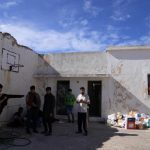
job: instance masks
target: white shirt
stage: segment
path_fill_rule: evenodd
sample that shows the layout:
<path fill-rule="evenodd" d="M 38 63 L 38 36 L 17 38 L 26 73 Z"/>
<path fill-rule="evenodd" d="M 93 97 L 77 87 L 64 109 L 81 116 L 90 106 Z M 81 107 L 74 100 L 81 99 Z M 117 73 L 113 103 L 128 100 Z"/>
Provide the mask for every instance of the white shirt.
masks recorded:
<path fill-rule="evenodd" d="M 90 103 L 89 96 L 87 94 L 81 95 L 83 94 L 79 94 L 77 97 L 77 100 L 75 101 L 80 102 L 80 100 L 82 100 L 86 102 Z M 88 104 L 82 103 L 78 103 L 78 112 L 81 112 L 86 113 L 87 112 Z"/>

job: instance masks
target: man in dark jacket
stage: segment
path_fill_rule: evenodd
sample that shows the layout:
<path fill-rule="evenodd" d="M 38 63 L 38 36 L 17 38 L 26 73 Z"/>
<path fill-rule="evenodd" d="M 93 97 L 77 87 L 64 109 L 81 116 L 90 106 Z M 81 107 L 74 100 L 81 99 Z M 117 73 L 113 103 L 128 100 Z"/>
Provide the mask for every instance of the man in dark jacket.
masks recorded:
<path fill-rule="evenodd" d="M 53 116 L 55 104 L 55 98 L 52 94 L 51 91 L 51 87 L 47 87 L 46 89 L 46 93 L 44 98 L 43 113 L 43 119 L 44 131 L 41 133 L 43 133 L 47 136 L 51 135 L 52 133 L 52 126 Z"/>
<path fill-rule="evenodd" d="M 35 92 L 35 87 L 34 85 L 30 87 L 30 90 L 27 95 L 26 98 L 27 114 L 27 119 L 26 124 L 27 128 L 26 129 L 27 133 L 31 134 L 29 133 L 32 133 L 30 131 L 31 125 L 33 129 L 33 132 L 38 133 L 37 128 L 38 117 L 40 109 L 41 103 L 40 97 L 38 93 Z"/>

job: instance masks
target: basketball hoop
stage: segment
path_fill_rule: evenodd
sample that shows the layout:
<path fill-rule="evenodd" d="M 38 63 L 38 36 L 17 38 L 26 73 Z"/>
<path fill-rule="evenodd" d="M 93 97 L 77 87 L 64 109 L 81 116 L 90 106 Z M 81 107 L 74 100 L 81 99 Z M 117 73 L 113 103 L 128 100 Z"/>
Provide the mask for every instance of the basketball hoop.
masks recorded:
<path fill-rule="evenodd" d="M 24 67 L 24 65 L 18 64 L 13 64 L 15 65 L 10 65 L 9 68 L 10 72 L 11 71 L 16 68 L 19 67 L 17 68 Z"/>

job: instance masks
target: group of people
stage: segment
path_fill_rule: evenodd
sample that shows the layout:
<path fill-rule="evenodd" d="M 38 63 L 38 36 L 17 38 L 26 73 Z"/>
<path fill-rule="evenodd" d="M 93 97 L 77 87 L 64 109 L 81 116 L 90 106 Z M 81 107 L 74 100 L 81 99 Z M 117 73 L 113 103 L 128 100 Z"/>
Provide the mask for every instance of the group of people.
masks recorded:
<path fill-rule="evenodd" d="M 38 131 L 37 129 L 39 116 L 41 116 L 44 128 L 45 129 L 41 132 L 47 136 L 51 135 L 52 133 L 52 123 L 54 120 L 55 99 L 55 97 L 51 92 L 51 87 L 46 87 L 45 91 L 43 108 L 42 111 L 40 110 L 41 106 L 41 100 L 39 94 L 36 92 L 35 87 L 34 85 L 30 87 L 30 91 L 27 93 L 26 100 L 26 105 L 27 111 L 25 123 L 26 131 L 29 134 L 31 134 L 31 129 L 32 129 L 34 133 L 38 133 Z M 68 122 L 70 122 L 74 123 L 74 117 L 73 108 L 75 103 L 77 103 L 78 117 L 78 129 L 76 133 L 78 134 L 82 133 L 82 128 L 84 131 L 84 135 L 86 136 L 88 135 L 87 126 L 87 117 L 88 105 L 90 104 L 90 100 L 88 95 L 85 92 L 85 88 L 83 87 L 80 88 L 80 93 L 77 97 L 77 98 L 72 94 L 72 90 L 70 89 L 68 89 L 68 91 L 64 99 L 66 107 L 68 119 Z M 18 112 L 14 115 L 18 122 L 19 121 L 21 120 L 19 120 L 23 111 L 23 109 L 21 106 L 18 110 Z M 2 90 L 3 86 L 4 85 L 0 84 L 0 106 L 1 108 L 1 103 L 5 98 L 3 95 Z"/>
<path fill-rule="evenodd" d="M 43 122 L 44 127 L 44 131 L 41 132 L 46 135 L 48 135 L 47 136 L 52 134 L 52 124 L 54 117 L 55 98 L 51 91 L 51 87 L 47 87 L 46 89 L 46 93 L 44 97 L 44 101 L 42 113 L 40 110 L 41 104 L 41 100 L 39 95 L 35 90 L 35 86 L 31 86 L 29 91 L 26 97 L 27 114 L 26 119 L 27 117 L 26 124 L 26 132 L 30 134 L 31 132 L 31 127 L 33 130 L 33 132 L 38 133 L 37 128 L 38 119 L 41 114 Z"/>

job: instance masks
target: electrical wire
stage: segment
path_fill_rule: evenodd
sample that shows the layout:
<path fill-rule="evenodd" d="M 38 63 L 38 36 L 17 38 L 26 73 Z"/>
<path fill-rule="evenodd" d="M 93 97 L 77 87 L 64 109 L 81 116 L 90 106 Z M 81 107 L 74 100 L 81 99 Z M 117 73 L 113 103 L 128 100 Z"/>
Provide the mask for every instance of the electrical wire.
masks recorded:
<path fill-rule="evenodd" d="M 25 137 L 20 137 L 17 132 L 14 132 L 13 128 L 12 131 L 6 131 L 0 132 L 0 143 L 6 145 L 20 147 L 26 146 L 31 144 L 32 143 L 31 140 Z"/>

